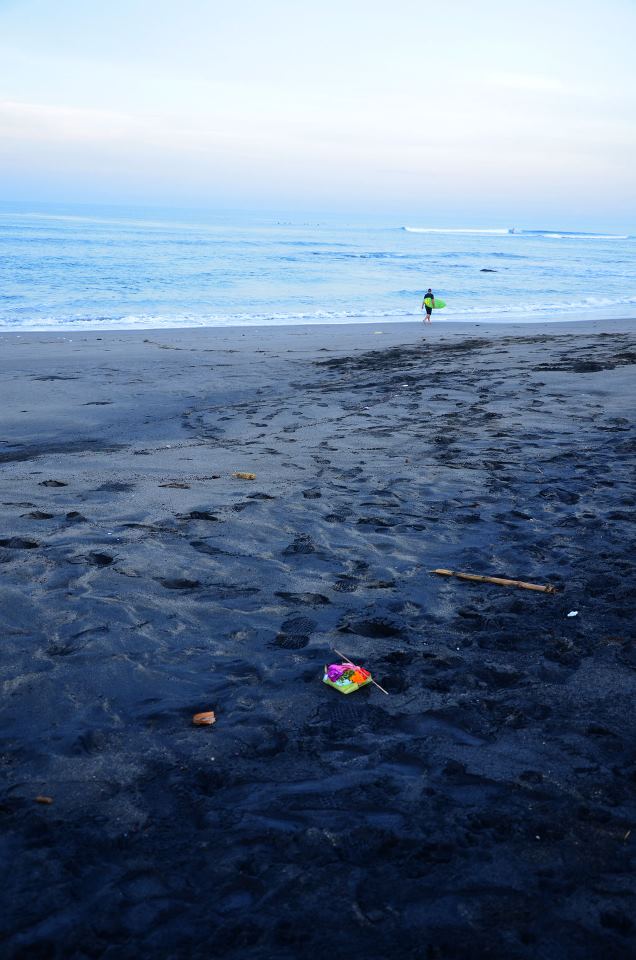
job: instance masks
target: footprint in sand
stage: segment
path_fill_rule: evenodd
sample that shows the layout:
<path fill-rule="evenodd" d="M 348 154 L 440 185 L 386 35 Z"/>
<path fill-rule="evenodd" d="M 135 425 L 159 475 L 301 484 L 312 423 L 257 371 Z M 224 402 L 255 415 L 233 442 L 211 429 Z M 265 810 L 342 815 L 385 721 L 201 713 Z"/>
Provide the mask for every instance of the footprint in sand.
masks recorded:
<path fill-rule="evenodd" d="M 96 488 L 94 492 L 107 492 L 118 493 L 129 492 L 135 488 L 135 484 L 123 482 L 107 482 Z"/>
<path fill-rule="evenodd" d="M 353 633 L 357 635 L 375 639 L 379 639 L 405 636 L 406 631 L 401 625 L 383 618 L 371 618 L 352 621 L 339 628 L 340 632 Z"/>
<path fill-rule="evenodd" d="M 225 555 L 227 552 L 203 540 L 190 541 L 190 545 L 198 552 L 212 556 Z"/>
<path fill-rule="evenodd" d="M 358 589 L 360 582 L 354 578 L 345 576 L 338 579 L 333 583 L 333 588 L 336 592 L 351 593 L 355 592 Z"/>
<path fill-rule="evenodd" d="M 214 522 L 215 521 L 219 521 L 218 517 L 209 511 L 199 511 L 195 510 L 185 514 L 178 515 L 178 519 L 191 520 L 198 520 Z"/>
<path fill-rule="evenodd" d="M 292 543 L 285 548 L 282 552 L 284 556 L 294 555 L 298 555 L 314 553 L 316 549 L 314 542 L 310 536 L 306 534 L 301 534 L 296 537 Z"/>
<path fill-rule="evenodd" d="M 88 522 L 87 518 L 77 511 L 71 511 L 66 513 L 66 519 L 73 522 L 77 523 L 84 522 Z"/>
<path fill-rule="evenodd" d="M 297 616 L 288 619 L 283 622 L 281 626 L 281 631 L 273 642 L 273 646 L 291 650 L 304 648 L 309 643 L 311 634 L 315 631 L 316 622 L 305 616 Z"/>
<path fill-rule="evenodd" d="M 311 593 L 294 593 L 281 591 L 274 594 L 289 603 L 302 605 L 317 606 L 330 604 L 331 602 L 327 597 L 321 594 Z"/>
<path fill-rule="evenodd" d="M 201 587 L 201 582 L 197 580 L 192 580 L 184 578 L 159 578 L 158 580 L 166 589 L 175 590 L 193 590 Z"/>
<path fill-rule="evenodd" d="M 114 561 L 115 558 L 109 554 L 97 552 L 93 552 L 88 555 L 87 560 L 92 566 L 103 567 L 111 565 Z"/>
<path fill-rule="evenodd" d="M 11 537 L 13 538 L 0 539 L 0 547 L 2 547 L 14 550 L 26 550 L 35 549 L 40 546 L 39 542 L 18 537 Z"/>

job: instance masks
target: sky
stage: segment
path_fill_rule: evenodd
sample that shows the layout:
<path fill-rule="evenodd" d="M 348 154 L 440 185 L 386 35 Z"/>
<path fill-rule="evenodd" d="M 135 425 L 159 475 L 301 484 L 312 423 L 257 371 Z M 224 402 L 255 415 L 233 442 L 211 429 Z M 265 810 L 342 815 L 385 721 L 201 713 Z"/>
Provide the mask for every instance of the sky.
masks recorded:
<path fill-rule="evenodd" d="M 636 4 L 630 0 L 321 0 L 111 0 L 0 0 L 0 199 L 50 202 L 129 203 L 265 210 L 399 213 L 443 223 L 636 229 L 636 70 L 633 49 L 636 32 Z"/>

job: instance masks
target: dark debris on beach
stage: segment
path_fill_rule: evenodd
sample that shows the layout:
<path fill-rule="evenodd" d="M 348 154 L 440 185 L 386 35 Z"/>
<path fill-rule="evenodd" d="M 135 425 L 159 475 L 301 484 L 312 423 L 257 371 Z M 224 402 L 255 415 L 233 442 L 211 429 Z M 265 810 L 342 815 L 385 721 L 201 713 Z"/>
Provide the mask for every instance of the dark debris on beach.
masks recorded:
<path fill-rule="evenodd" d="M 636 956 L 636 641 L 633 608 L 636 426 L 632 393 L 621 382 L 636 358 L 633 335 L 541 335 L 467 337 L 356 352 L 319 361 L 269 359 L 270 366 L 247 373 L 224 352 L 214 381 L 210 351 L 164 352 L 154 366 L 120 356 L 121 383 L 165 381 L 192 355 L 188 379 L 154 408 L 123 388 L 88 406 L 95 428 L 78 441 L 74 423 L 47 428 L 51 437 L 8 435 L 2 450 L 2 737 L 3 958 L 161 958 L 251 960 L 358 957 L 424 960 L 585 960 Z M 389 697 L 370 687 L 345 697 L 319 682 L 334 645 L 370 669 Z M 432 577 L 434 566 L 556 584 L 555 596 Z M 76 353 L 45 388 L 80 397 Z M 215 727 L 194 728 L 191 715 L 214 709 Z M 253 469 L 257 478 L 249 492 L 231 473 Z"/>

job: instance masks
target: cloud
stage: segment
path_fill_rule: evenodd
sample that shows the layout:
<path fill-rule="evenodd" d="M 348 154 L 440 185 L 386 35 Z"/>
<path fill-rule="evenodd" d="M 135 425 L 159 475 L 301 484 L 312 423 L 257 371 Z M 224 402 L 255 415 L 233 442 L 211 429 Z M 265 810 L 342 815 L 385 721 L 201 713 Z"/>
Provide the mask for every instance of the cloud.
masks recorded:
<path fill-rule="evenodd" d="M 136 128 L 139 120 L 131 116 L 117 112 L 51 105 L 37 104 L 5 100 L 0 102 L 0 137 L 12 139 L 42 141 L 58 140 L 86 142 L 119 140 L 129 137 Z"/>
<path fill-rule="evenodd" d="M 221 150 L 251 146 L 259 139 L 266 143 L 272 143 L 277 137 L 265 117 L 250 117 L 246 119 L 236 115 L 217 113 L 207 116 L 194 117 L 157 114 L 130 113 L 100 109 L 0 100 L 0 141 L 25 144 L 41 142 L 70 149 L 94 146 L 136 150 L 142 147 L 160 148 L 167 151 L 192 151 L 195 155 L 202 151 Z"/>
<path fill-rule="evenodd" d="M 560 80 L 555 77 L 542 74 L 504 72 L 490 75 L 490 82 L 495 86 L 509 90 L 536 93 L 557 94 L 566 94 L 572 91 Z"/>

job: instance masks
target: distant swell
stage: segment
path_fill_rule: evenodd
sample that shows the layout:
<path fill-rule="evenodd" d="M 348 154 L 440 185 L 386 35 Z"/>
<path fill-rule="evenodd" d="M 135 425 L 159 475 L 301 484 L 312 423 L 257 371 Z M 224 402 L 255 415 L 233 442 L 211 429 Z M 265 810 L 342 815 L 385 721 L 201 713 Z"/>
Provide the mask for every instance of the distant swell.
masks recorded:
<path fill-rule="evenodd" d="M 475 234 L 498 235 L 506 235 L 512 232 L 508 229 L 492 229 L 470 228 L 425 228 L 404 226 L 403 230 L 411 233 L 434 234 Z"/>

